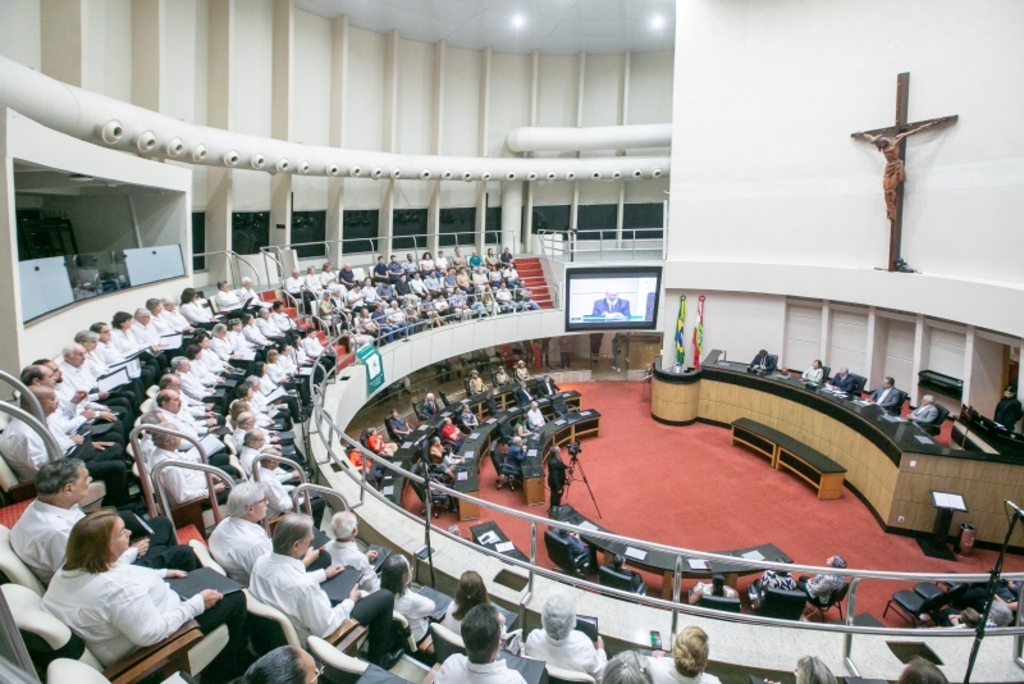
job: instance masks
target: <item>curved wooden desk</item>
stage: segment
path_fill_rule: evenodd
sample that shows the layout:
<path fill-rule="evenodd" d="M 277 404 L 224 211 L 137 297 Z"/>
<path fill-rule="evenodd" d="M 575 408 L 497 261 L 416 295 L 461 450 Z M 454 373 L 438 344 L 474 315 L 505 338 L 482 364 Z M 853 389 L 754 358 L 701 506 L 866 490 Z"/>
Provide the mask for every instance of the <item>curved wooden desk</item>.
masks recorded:
<path fill-rule="evenodd" d="M 930 532 L 936 518 L 930 495 L 932 490 L 959 492 L 967 502 L 970 513 L 954 515 L 953 530 L 966 520 L 977 526 L 979 541 L 999 543 L 1006 534 L 1006 519 L 1003 509 L 1003 499 L 1024 500 L 1024 465 L 1017 459 L 999 454 L 978 453 L 943 447 L 912 423 L 887 421 L 879 407 L 858 405 L 814 388 L 791 376 L 749 374 L 746 363 L 721 362 L 718 350 L 710 353 L 699 371 L 677 372 L 662 369 L 660 361 L 655 364 L 652 386 L 651 416 L 657 421 L 672 425 L 685 425 L 699 421 L 726 427 L 741 417 L 767 425 L 809 446 L 847 468 L 846 486 L 867 504 L 886 531 Z M 1024 547 L 1024 531 L 1016 531 L 1012 544 Z"/>

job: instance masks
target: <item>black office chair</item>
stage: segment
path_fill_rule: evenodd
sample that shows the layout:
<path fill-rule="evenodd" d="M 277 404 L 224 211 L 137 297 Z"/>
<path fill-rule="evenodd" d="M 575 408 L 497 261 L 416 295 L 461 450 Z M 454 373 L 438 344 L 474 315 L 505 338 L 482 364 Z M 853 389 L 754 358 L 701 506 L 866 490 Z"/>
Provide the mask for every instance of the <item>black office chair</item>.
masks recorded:
<path fill-rule="evenodd" d="M 604 566 L 600 566 L 598 570 L 599 583 L 603 586 L 607 586 L 616 589 L 641 595 L 646 595 L 648 587 L 645 583 L 641 582 L 640 587 L 634 588 L 632 572 L 624 569 L 619 570 L 609 565 Z"/>
<path fill-rule="evenodd" d="M 560 418 L 568 414 L 568 408 L 565 399 L 561 396 L 555 396 L 551 401 L 551 405 L 555 416 Z"/>
<path fill-rule="evenodd" d="M 473 395 L 472 394 L 470 386 L 470 382 L 471 378 L 467 375 L 464 379 L 464 387 L 467 398 Z"/>
<path fill-rule="evenodd" d="M 823 377 L 822 382 L 823 384 L 828 382 L 831 376 L 831 367 L 827 366 L 822 366 L 823 373 Z"/>
<path fill-rule="evenodd" d="M 769 587 L 763 590 L 763 596 L 758 611 L 759 615 L 781 619 L 799 620 L 803 612 L 808 599 L 807 594 L 801 590 L 786 590 Z"/>
<path fill-rule="evenodd" d="M 499 422 L 499 435 L 501 443 L 506 447 L 511 445 L 514 437 L 515 437 L 515 433 L 511 425 L 508 421 Z"/>
<path fill-rule="evenodd" d="M 390 440 L 395 443 L 400 445 L 403 441 L 395 432 L 389 420 L 391 419 L 385 418 L 384 422 L 384 426 L 387 434 Z"/>
<path fill-rule="evenodd" d="M 767 357 L 766 367 L 771 370 L 776 370 L 778 367 L 778 354 L 769 354 Z"/>
<path fill-rule="evenodd" d="M 819 612 L 823 622 L 826 621 L 825 615 L 832 607 L 837 607 L 840 615 L 840 620 L 843 620 L 843 603 L 848 593 L 850 587 L 850 583 L 845 583 L 841 589 L 832 593 L 827 603 L 823 605 L 815 601 L 810 602 Z M 935 587 L 940 593 L 943 591 L 934 585 L 929 585 Z"/>
<path fill-rule="evenodd" d="M 544 543 L 549 557 L 556 566 L 565 573 L 579 577 L 584 577 L 586 570 L 589 566 L 589 560 L 586 553 L 576 557 L 571 550 L 567 541 L 550 529 L 544 531 Z"/>
<path fill-rule="evenodd" d="M 501 454 L 497 449 L 492 449 L 489 454 L 497 475 L 506 477 L 505 483 L 498 479 L 495 487 L 500 490 L 504 484 L 508 484 L 510 491 L 515 491 L 517 483 L 521 485 L 522 474 L 506 464 L 505 463 Z"/>
<path fill-rule="evenodd" d="M 907 398 L 907 393 L 901 390 L 896 390 L 897 396 L 897 402 L 893 408 L 887 410 L 887 412 L 898 416 L 901 414 L 903 406 Z"/>
<path fill-rule="evenodd" d="M 451 407 L 452 404 L 443 391 L 439 389 L 437 393 L 441 400 L 444 407 L 447 408 Z"/>
<path fill-rule="evenodd" d="M 418 399 L 413 399 L 411 403 L 413 410 L 415 416 L 421 421 L 426 419 L 423 413 L 423 408 L 425 404 L 424 400 Z"/>
<path fill-rule="evenodd" d="M 949 409 L 936 403 L 934 405 L 938 412 L 935 420 L 930 423 L 925 424 L 921 423 L 916 424 L 929 434 L 934 435 L 938 435 L 940 432 L 945 420 L 947 419 L 950 413 Z"/>
<path fill-rule="evenodd" d="M 452 503 L 449 497 L 441 492 L 431 490 L 430 494 L 433 517 L 437 518 L 441 509 L 450 511 L 454 510 Z M 425 505 L 426 489 L 425 485 L 414 480 L 410 479 L 409 483 L 412 487 L 415 494 L 424 507 L 420 514 L 425 513 L 426 509 Z"/>
<path fill-rule="evenodd" d="M 852 397 L 859 397 L 863 393 L 866 382 L 866 378 L 862 376 L 850 373 L 851 376 L 854 382 L 853 387 L 850 393 Z"/>
<path fill-rule="evenodd" d="M 700 599 L 698 605 L 704 608 L 709 608 L 725 612 L 740 613 L 742 608 L 739 597 L 728 597 L 703 594 Z"/>
<path fill-rule="evenodd" d="M 968 589 L 968 585 L 964 584 L 952 585 L 950 590 L 926 599 L 920 594 L 912 590 L 903 590 L 894 592 L 883 613 L 883 620 L 891 607 L 910 621 L 912 625 L 916 627 L 920 624 L 920 614 L 929 614 L 959 600 Z"/>
<path fill-rule="evenodd" d="M 496 388 L 499 386 L 496 379 L 497 373 L 499 367 L 490 369 L 490 375 L 492 382 L 492 386 Z"/>

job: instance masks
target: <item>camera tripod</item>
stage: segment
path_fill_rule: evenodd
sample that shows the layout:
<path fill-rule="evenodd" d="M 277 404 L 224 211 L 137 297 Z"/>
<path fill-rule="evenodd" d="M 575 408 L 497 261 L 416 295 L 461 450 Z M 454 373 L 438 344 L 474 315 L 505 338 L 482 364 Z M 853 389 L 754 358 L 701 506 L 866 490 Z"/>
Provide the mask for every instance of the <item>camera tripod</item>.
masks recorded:
<path fill-rule="evenodd" d="M 591 498 L 599 517 L 603 518 L 584 470 L 582 464 L 579 459 L 579 450 L 570 448 L 568 452 L 570 456 L 570 461 L 567 467 L 567 471 L 566 480 L 564 488 L 564 496 L 567 500 L 570 487 L 573 482 L 583 482 L 588 490 Z M 578 467 L 581 478 L 575 478 L 574 475 Z"/>

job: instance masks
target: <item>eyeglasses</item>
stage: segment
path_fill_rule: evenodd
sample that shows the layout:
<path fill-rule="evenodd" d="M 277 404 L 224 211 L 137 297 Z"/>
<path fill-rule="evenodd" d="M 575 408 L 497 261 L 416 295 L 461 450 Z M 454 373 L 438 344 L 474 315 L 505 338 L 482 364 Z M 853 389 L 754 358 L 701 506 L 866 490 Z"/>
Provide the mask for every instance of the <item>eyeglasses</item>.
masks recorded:
<path fill-rule="evenodd" d="M 313 677 L 308 684 L 313 684 L 318 681 L 319 678 L 323 673 L 325 669 L 325 665 L 321 663 L 317 667 L 314 672 L 314 676 Z"/>

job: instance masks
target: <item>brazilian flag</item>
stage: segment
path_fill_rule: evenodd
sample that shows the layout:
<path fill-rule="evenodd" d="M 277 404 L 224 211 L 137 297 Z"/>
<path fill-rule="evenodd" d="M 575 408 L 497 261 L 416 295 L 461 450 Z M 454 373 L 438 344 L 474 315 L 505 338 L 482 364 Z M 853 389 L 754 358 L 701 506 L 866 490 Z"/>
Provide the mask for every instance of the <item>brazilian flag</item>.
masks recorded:
<path fill-rule="evenodd" d="M 686 352 L 685 347 L 684 324 L 686 311 L 686 295 L 680 297 L 679 310 L 676 327 L 675 341 L 676 351 L 676 362 L 679 366 L 683 366 L 685 362 L 685 356 Z"/>

